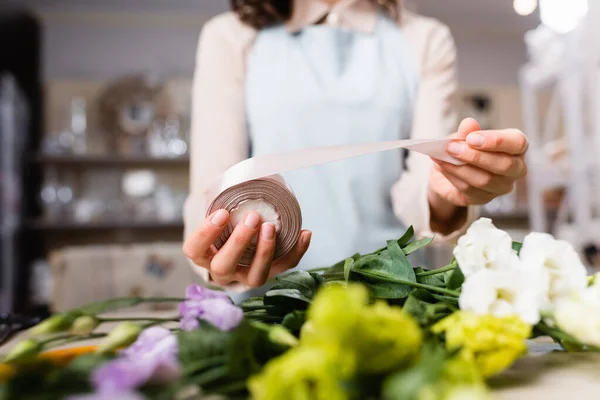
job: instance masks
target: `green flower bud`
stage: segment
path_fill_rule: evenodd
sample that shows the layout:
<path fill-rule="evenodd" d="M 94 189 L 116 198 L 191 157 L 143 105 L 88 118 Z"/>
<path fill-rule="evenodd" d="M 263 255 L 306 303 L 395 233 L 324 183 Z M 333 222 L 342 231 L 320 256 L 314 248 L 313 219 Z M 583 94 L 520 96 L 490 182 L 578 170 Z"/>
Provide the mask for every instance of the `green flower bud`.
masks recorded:
<path fill-rule="evenodd" d="M 268 337 L 271 342 L 286 347 L 296 347 L 298 343 L 298 339 L 292 334 L 284 327 L 280 325 L 276 325 L 271 327 L 268 334 Z"/>
<path fill-rule="evenodd" d="M 96 318 L 92 316 L 81 316 L 76 319 L 71 326 L 69 332 L 74 335 L 79 335 L 83 336 L 88 335 L 93 332 L 95 328 L 99 325 L 100 321 Z"/>
<path fill-rule="evenodd" d="M 39 354 L 42 349 L 42 344 L 38 341 L 34 339 L 28 339 L 20 342 L 15 345 L 5 358 L 4 362 L 16 362 L 25 360 L 33 358 Z"/>
<path fill-rule="evenodd" d="M 73 321 L 73 317 L 69 315 L 65 314 L 57 314 L 45 320 L 36 325 L 29 330 L 32 335 L 39 335 L 55 333 L 64 331 L 68 330 L 71 325 Z"/>
<path fill-rule="evenodd" d="M 98 353 L 104 353 L 113 351 L 119 348 L 128 346 L 134 342 L 140 334 L 142 329 L 140 325 L 135 324 L 131 322 L 123 322 L 112 330 L 104 339 L 100 344 L 98 348 Z"/>

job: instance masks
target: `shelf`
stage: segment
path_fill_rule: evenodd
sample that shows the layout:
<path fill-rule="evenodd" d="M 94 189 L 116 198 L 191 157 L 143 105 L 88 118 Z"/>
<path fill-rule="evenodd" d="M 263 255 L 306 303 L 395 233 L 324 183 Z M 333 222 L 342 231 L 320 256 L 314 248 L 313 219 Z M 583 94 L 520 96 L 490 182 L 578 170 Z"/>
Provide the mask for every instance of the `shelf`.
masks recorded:
<path fill-rule="evenodd" d="M 104 154 L 85 155 L 53 154 L 37 154 L 29 158 L 31 162 L 49 165 L 66 165 L 82 167 L 89 166 L 168 166 L 188 166 L 190 161 L 188 157 L 161 158 L 148 156 L 127 156 Z"/>
<path fill-rule="evenodd" d="M 151 230 L 155 229 L 174 230 L 181 230 L 184 226 L 182 221 L 163 222 L 157 221 L 113 221 L 97 222 L 83 223 L 67 221 L 68 222 L 58 221 L 45 221 L 41 220 L 31 222 L 28 226 L 32 229 L 46 231 L 70 231 L 93 230 Z"/>

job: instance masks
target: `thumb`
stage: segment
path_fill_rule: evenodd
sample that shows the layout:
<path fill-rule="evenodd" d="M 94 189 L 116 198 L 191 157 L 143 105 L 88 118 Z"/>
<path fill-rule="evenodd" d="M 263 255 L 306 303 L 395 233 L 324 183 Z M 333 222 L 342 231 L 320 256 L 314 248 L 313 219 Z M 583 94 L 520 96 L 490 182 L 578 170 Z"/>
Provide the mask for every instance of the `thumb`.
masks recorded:
<path fill-rule="evenodd" d="M 467 135 L 473 132 L 481 130 L 479 123 L 475 119 L 471 118 L 465 118 L 460 124 L 456 134 L 452 135 L 456 138 L 465 139 Z"/>

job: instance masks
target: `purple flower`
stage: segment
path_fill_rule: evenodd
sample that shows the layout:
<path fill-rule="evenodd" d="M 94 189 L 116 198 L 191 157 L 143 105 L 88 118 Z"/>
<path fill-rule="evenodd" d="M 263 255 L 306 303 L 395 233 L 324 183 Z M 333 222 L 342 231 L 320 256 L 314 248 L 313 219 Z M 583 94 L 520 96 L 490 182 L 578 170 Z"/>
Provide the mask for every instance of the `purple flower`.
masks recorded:
<path fill-rule="evenodd" d="M 187 287 L 185 297 L 189 300 L 221 299 L 225 300 L 231 303 L 231 299 L 227 295 L 227 294 L 221 291 L 212 290 L 205 287 L 200 286 L 194 284 Z"/>
<path fill-rule="evenodd" d="M 149 381 L 158 382 L 166 382 L 174 380 L 179 376 L 180 368 L 177 358 L 178 346 L 176 337 L 166 328 L 156 326 L 143 331 L 132 345 L 120 353 L 120 357 L 104 364 L 93 372 L 92 379 L 94 386 L 99 393 L 125 393 L 144 384 Z"/>
<path fill-rule="evenodd" d="M 228 297 L 226 301 L 221 298 L 210 298 L 201 300 L 190 300 L 180 303 L 179 308 L 179 312 L 181 316 L 181 329 L 188 331 L 199 328 L 198 318 L 204 320 L 221 330 L 228 331 L 236 327 L 241 321 L 243 317 L 243 313 L 242 309 L 232 304 Z"/>
<path fill-rule="evenodd" d="M 128 392 L 110 393 L 98 393 L 84 394 L 67 397 L 66 400 L 145 400 L 145 397 L 137 393 L 126 391 Z"/>

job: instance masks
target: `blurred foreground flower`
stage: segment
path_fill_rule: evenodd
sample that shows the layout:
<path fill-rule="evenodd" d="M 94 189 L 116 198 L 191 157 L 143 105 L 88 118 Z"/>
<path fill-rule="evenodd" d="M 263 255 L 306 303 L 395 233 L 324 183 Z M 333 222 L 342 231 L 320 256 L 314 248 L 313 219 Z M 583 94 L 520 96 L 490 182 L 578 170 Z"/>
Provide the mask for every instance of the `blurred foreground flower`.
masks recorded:
<path fill-rule="evenodd" d="M 198 300 L 215 299 L 219 299 L 231 302 L 230 298 L 228 296 L 225 292 L 214 290 L 208 289 L 208 288 L 193 284 L 188 286 L 185 293 L 185 298 L 189 300 Z"/>
<path fill-rule="evenodd" d="M 82 316 L 75 319 L 75 320 L 69 329 L 69 333 L 82 336 L 87 335 L 93 332 L 96 327 L 100 324 L 100 321 L 96 318 L 92 316 Z"/>
<path fill-rule="evenodd" d="M 554 318 L 556 326 L 583 344 L 600 348 L 600 290 L 594 285 L 557 302 L 554 312 Z"/>
<path fill-rule="evenodd" d="M 562 240 L 557 240 L 550 234 L 533 232 L 525 237 L 520 254 L 522 268 L 537 270 L 543 273 L 547 291 L 544 309 L 549 310 L 559 300 L 583 289 L 588 286 L 587 271 L 578 254 L 570 243 Z"/>
<path fill-rule="evenodd" d="M 133 344 L 119 354 L 119 358 L 105 363 L 95 370 L 92 376 L 93 384 L 97 392 L 117 394 L 126 393 L 150 381 L 158 383 L 172 381 L 178 378 L 180 371 L 180 367 L 177 358 L 178 347 L 177 339 L 168 329 L 156 326 L 144 330 Z"/>
<path fill-rule="evenodd" d="M 145 400 L 146 398 L 140 394 L 133 392 L 124 392 L 119 394 L 111 393 L 98 393 L 86 394 L 71 396 L 67 397 L 66 400 Z"/>
<path fill-rule="evenodd" d="M 31 328 L 29 332 L 33 335 L 41 335 L 55 333 L 64 331 L 68 330 L 71 326 L 75 318 L 75 315 L 65 314 L 56 314 L 46 319 L 40 323 Z"/>
<path fill-rule="evenodd" d="M 316 296 L 308 311 L 308 322 L 310 329 L 303 330 L 301 337 L 301 345 L 331 347 L 339 347 L 346 352 L 355 353 L 359 373 L 370 374 L 384 373 L 412 363 L 419 352 L 422 341 L 422 334 L 419 326 L 412 316 L 398 307 L 392 307 L 381 301 L 367 306 L 368 296 L 367 289 L 360 285 L 348 285 L 348 287 L 332 286 L 322 289 Z"/>
<path fill-rule="evenodd" d="M 120 324 L 111 331 L 98 346 L 98 352 L 101 353 L 110 352 L 129 345 L 137 339 L 142 329 L 140 325 L 128 321 Z"/>
<path fill-rule="evenodd" d="M 297 347 L 274 359 L 267 363 L 261 373 L 252 377 L 248 381 L 248 388 L 253 400 L 346 400 L 350 397 L 347 391 L 346 381 L 351 378 L 350 369 L 342 354 L 333 349 L 306 347 Z"/>
<path fill-rule="evenodd" d="M 497 270 L 510 268 L 518 266 L 518 257 L 516 252 L 512 248 L 512 239 L 508 233 L 495 227 L 490 219 L 486 218 L 480 218 L 469 227 L 465 235 L 460 238 L 453 252 L 463 274 L 467 278 L 483 270 Z"/>
<path fill-rule="evenodd" d="M 42 348 L 42 344 L 38 341 L 34 339 L 26 339 L 16 344 L 6 356 L 4 361 L 8 363 L 17 362 L 30 359 L 38 355 Z"/>
<path fill-rule="evenodd" d="M 531 336 L 532 328 L 517 317 L 509 317 L 499 318 L 489 315 L 480 316 L 475 314 L 463 311 L 458 311 L 442 320 L 432 327 L 432 332 L 438 334 L 444 333 L 447 350 L 459 350 L 460 357 L 464 357 L 465 361 L 474 361 L 482 377 L 490 377 L 503 371 L 527 351 L 525 340 Z"/>
<path fill-rule="evenodd" d="M 181 317 L 181 329 L 188 331 L 196 329 L 200 326 L 198 319 L 202 319 L 221 330 L 228 331 L 238 326 L 243 318 L 243 310 L 233 304 L 231 300 L 225 293 L 204 288 L 197 285 L 190 285 L 186 291 L 186 301 L 179 304 L 179 312 Z"/>
<path fill-rule="evenodd" d="M 545 300 L 545 284 L 542 276 L 535 276 L 533 270 L 511 269 L 502 270 L 483 270 L 467 279 L 463 285 L 459 301 L 460 308 L 465 311 L 480 315 L 488 314 L 500 318 L 511 316 L 516 316 L 525 322 L 534 325 L 540 321 L 540 312 Z"/>

